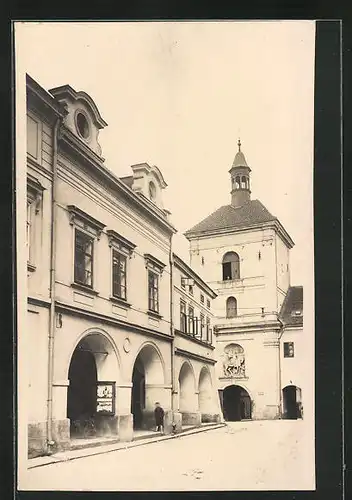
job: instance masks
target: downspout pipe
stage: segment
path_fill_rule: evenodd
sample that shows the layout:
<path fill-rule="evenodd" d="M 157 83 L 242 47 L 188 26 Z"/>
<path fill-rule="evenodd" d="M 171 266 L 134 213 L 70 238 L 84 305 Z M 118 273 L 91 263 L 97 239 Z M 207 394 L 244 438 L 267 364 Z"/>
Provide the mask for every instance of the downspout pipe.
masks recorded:
<path fill-rule="evenodd" d="M 284 332 L 284 325 L 280 319 L 281 326 L 279 332 L 278 342 L 279 342 L 278 346 L 279 364 L 279 401 L 280 407 L 279 416 L 281 420 L 283 416 L 283 408 L 282 387 L 282 383 L 281 362 L 281 339 Z"/>
<path fill-rule="evenodd" d="M 58 147 L 58 138 L 61 122 L 62 124 L 62 116 L 59 116 L 56 121 L 53 133 L 53 152 L 52 175 L 51 204 L 51 237 L 50 260 L 50 299 L 49 322 L 48 347 L 48 383 L 47 406 L 47 453 L 51 454 L 53 447 L 55 443 L 53 439 L 53 377 L 54 355 L 55 325 L 55 290 L 56 240 L 57 232 L 56 209 L 57 187 L 57 169 Z"/>
<path fill-rule="evenodd" d="M 174 359 L 175 353 L 174 338 L 175 340 L 174 331 L 174 316 L 173 297 L 174 293 L 173 288 L 173 261 L 172 238 L 172 233 L 170 236 L 169 254 L 170 274 L 170 324 L 171 346 L 171 378 L 172 378 L 171 382 L 172 387 L 171 392 L 171 410 L 173 415 L 175 409 L 174 406 L 175 377 L 174 369 L 175 365 Z"/>

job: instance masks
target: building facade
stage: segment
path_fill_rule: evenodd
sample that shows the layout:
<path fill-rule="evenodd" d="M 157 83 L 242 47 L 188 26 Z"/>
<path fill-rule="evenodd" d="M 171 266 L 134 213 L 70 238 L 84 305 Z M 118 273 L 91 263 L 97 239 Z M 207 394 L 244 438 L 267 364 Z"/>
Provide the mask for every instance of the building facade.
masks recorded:
<path fill-rule="evenodd" d="M 217 294 L 214 304 L 214 327 L 216 339 L 215 357 L 218 361 L 216 367 L 219 393 L 225 420 L 259 419 L 275 419 L 286 415 L 283 405 L 284 383 L 291 379 L 290 385 L 301 384 L 296 389 L 297 399 L 294 405 L 299 406 L 304 381 L 297 378 L 299 362 L 289 364 L 282 351 L 286 343 L 285 339 L 294 333 L 290 328 L 290 323 L 285 323 L 282 318 L 282 309 L 289 299 L 287 294 L 291 291 L 290 280 L 289 252 L 294 244 L 291 238 L 278 219 L 269 212 L 260 201 L 251 199 L 250 178 L 251 170 L 247 163 L 239 142 L 239 148 L 230 171 L 231 193 L 231 204 L 223 206 L 185 233 L 190 245 L 190 265 L 204 276 L 205 281 Z M 300 311 L 302 323 L 296 333 L 297 337 L 302 338 L 303 312 L 303 288 L 298 286 L 301 299 Z M 298 348 L 297 356 L 302 355 Z"/>
<path fill-rule="evenodd" d="M 177 255 L 173 253 L 173 302 L 175 342 L 175 373 L 178 377 L 174 384 L 177 391 L 177 400 L 173 406 L 181 413 L 181 420 L 184 425 L 200 424 L 202 422 L 219 422 L 222 418 L 217 392 L 216 376 L 215 369 L 216 360 L 214 356 L 212 303 L 216 296 L 213 290 Z"/>
<path fill-rule="evenodd" d="M 207 339 L 186 338 L 182 333 L 175 334 L 173 314 L 173 268 L 172 237 L 176 230 L 170 222 L 170 213 L 163 207 L 163 191 L 167 185 L 159 169 L 145 163 L 131 166 L 132 175 L 119 178 L 105 166 L 99 141 L 100 131 L 107 125 L 90 96 L 67 85 L 46 91 L 27 75 L 27 230 L 28 320 L 29 352 L 28 443 L 30 456 L 69 448 L 74 440 L 82 437 L 113 436 L 126 441 L 133 439 L 134 430 L 154 428 L 154 405 L 158 401 L 165 409 L 165 433 L 191 423 L 199 426 L 203 420 L 219 420 L 214 378 L 214 362 L 210 323 L 206 325 Z M 190 396 L 188 370 L 192 371 L 194 385 L 193 397 Z M 213 298 L 214 292 L 205 285 L 207 297 Z"/>

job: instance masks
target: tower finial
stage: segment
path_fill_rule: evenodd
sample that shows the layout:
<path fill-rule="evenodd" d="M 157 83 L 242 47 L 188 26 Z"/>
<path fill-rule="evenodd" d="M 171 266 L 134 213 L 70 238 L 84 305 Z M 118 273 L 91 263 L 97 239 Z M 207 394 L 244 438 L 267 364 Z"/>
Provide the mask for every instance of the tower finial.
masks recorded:
<path fill-rule="evenodd" d="M 238 142 L 239 153 L 241 150 L 241 142 L 239 137 Z"/>

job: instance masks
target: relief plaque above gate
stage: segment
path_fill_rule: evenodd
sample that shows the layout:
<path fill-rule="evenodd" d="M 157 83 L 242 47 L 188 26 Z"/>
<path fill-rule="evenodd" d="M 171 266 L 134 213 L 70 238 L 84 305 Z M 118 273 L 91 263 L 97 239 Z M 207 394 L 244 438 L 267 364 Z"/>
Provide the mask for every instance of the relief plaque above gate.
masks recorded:
<path fill-rule="evenodd" d="M 223 372 L 225 377 L 233 378 L 231 377 L 240 378 L 245 378 L 245 358 L 244 349 L 240 345 L 236 344 L 230 344 L 225 347 L 223 355 Z"/>

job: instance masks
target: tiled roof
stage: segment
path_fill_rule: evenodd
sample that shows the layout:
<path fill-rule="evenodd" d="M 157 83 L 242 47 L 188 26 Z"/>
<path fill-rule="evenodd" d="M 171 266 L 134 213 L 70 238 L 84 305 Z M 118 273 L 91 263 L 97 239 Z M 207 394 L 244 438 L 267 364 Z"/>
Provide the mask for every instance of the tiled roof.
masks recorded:
<path fill-rule="evenodd" d="M 284 323 L 285 325 L 292 326 L 303 326 L 303 286 L 291 286 L 288 290 L 280 311 L 280 318 Z"/>
<path fill-rule="evenodd" d="M 133 176 L 123 176 L 125 177 L 120 177 L 120 180 L 124 183 L 131 188 L 132 188 L 133 182 Z"/>
<path fill-rule="evenodd" d="M 202 221 L 191 228 L 185 234 L 187 237 L 187 234 L 224 229 L 238 228 L 277 220 L 277 218 L 271 214 L 259 200 L 251 200 L 242 206 L 236 208 L 231 205 L 222 206 Z"/>

